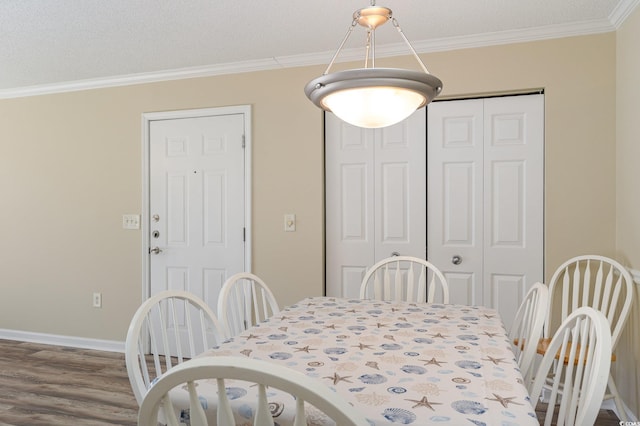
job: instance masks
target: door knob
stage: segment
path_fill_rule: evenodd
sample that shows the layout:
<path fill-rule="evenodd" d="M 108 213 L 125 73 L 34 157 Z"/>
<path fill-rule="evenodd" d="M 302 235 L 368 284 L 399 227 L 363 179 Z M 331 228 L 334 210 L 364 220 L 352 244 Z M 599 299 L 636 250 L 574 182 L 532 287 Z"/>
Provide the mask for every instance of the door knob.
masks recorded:
<path fill-rule="evenodd" d="M 457 265 L 461 264 L 462 263 L 462 259 L 461 256 L 457 255 L 454 255 L 452 258 L 452 264 Z"/>
<path fill-rule="evenodd" d="M 163 250 L 156 246 L 157 247 L 151 248 L 149 249 L 149 253 L 158 254 L 162 252 L 162 251 Z"/>

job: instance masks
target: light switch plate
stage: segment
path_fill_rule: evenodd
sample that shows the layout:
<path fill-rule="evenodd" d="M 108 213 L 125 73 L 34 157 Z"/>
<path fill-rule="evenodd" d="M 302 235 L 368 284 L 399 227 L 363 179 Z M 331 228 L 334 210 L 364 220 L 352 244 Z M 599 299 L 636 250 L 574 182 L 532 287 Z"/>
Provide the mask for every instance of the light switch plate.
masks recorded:
<path fill-rule="evenodd" d="M 123 229 L 140 229 L 140 216 L 135 214 L 126 214 L 122 216 L 122 225 Z"/>
<path fill-rule="evenodd" d="M 295 214 L 285 214 L 284 217 L 284 228 L 285 232 L 295 232 L 296 230 L 296 218 Z"/>

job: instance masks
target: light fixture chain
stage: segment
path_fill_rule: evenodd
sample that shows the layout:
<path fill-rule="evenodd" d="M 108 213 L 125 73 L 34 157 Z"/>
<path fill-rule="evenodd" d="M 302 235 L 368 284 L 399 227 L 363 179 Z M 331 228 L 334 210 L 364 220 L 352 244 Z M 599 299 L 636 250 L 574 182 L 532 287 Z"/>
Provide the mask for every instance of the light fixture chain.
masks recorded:
<path fill-rule="evenodd" d="M 430 74 L 428 70 L 423 62 L 420 58 L 415 50 L 409 41 L 400 27 L 395 17 L 392 18 L 392 23 L 399 33 L 411 51 L 417 61 L 422 68 L 425 73 Z"/>
<path fill-rule="evenodd" d="M 328 74 L 336 59 L 339 54 L 343 48 L 345 44 L 349 38 L 354 29 L 357 24 L 357 19 L 354 18 L 351 25 L 347 31 L 339 47 L 333 56 L 331 60 L 323 74 L 324 75 Z"/>
<path fill-rule="evenodd" d="M 371 42 L 372 36 L 372 32 L 373 31 L 369 30 L 367 32 L 367 36 L 365 50 L 365 59 L 364 68 L 368 68 L 369 58 L 371 54 L 371 47 L 372 43 Z M 374 62 L 374 66 L 375 68 L 375 64 Z"/>
<path fill-rule="evenodd" d="M 371 53 L 372 67 L 375 68 L 376 45 L 375 36 L 376 38 L 376 34 L 375 27 L 371 32 L 371 45 L 372 45 L 371 49 Z"/>

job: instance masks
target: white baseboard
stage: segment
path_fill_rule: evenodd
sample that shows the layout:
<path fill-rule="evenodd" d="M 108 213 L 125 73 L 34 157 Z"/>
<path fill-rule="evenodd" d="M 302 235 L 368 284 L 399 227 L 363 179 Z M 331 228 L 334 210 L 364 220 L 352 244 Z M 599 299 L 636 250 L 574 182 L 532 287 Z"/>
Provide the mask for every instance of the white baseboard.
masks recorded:
<path fill-rule="evenodd" d="M 124 353 L 125 349 L 125 343 L 120 341 L 115 341 L 68 336 L 39 333 L 5 329 L 0 329 L 0 339 L 14 340 L 19 341 L 62 346 L 103 351 Z"/>

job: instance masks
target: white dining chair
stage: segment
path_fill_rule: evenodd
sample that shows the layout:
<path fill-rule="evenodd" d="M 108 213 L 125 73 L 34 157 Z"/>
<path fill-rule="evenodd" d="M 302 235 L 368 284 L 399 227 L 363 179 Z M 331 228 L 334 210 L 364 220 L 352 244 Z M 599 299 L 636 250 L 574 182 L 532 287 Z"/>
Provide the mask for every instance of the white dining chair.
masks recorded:
<path fill-rule="evenodd" d="M 596 255 L 583 255 L 569 259 L 557 268 L 549 283 L 550 302 L 544 329 L 544 337 L 538 345 L 537 352 L 543 356 L 546 352 L 554 327 L 554 322 L 561 322 L 579 307 L 589 306 L 602 312 L 608 320 L 612 336 L 611 357 L 612 363 L 616 359 L 615 350 L 625 324 L 629 316 L 633 298 L 633 281 L 629 272 L 619 262 L 607 257 Z M 613 378 L 610 373 L 607 385 L 608 390 L 603 399 L 614 399 L 618 416 L 624 421 L 628 420 L 624 403 L 618 391 Z M 559 307 L 560 313 L 559 320 L 554 317 Z"/>
<path fill-rule="evenodd" d="M 566 318 L 554 335 L 535 375 L 534 381 L 530 389 L 532 404 L 536 404 L 544 387 L 549 384 L 549 396 L 544 425 L 548 426 L 552 424 L 560 426 L 593 425 L 599 412 L 601 404 L 607 385 L 611 361 L 611 333 L 607 319 L 603 313 L 590 307 L 582 307 L 577 309 Z"/>
<path fill-rule="evenodd" d="M 535 360 L 537 345 L 542 335 L 547 309 L 549 293 L 548 288 L 544 283 L 536 282 L 527 293 L 517 312 L 513 323 L 510 329 L 508 336 L 524 381 L 526 387 L 532 381 L 535 364 Z"/>
<path fill-rule="evenodd" d="M 128 376 L 136 399 L 139 405 L 154 381 L 179 364 L 198 355 L 210 348 L 217 346 L 227 338 L 226 332 L 208 305 L 197 296 L 189 292 L 168 290 L 151 297 L 141 304 L 131 320 L 125 343 L 125 360 Z"/>
<path fill-rule="evenodd" d="M 223 284 L 218 301 L 218 317 L 227 329 L 229 336 L 236 336 L 251 326 L 263 321 L 280 311 L 276 298 L 264 281 L 254 274 L 243 272 L 232 276 Z"/>
<path fill-rule="evenodd" d="M 420 303 L 434 303 L 438 301 L 445 304 L 449 303 L 449 291 L 447 282 L 441 271 L 433 264 L 423 259 L 410 256 L 393 256 L 379 261 L 367 271 L 361 283 L 360 292 L 360 299 L 367 299 L 405 301 Z"/>
<path fill-rule="evenodd" d="M 168 426 L 180 426 L 179 415 L 176 411 L 170 397 L 170 391 L 179 386 L 187 389 L 189 396 L 189 418 L 192 425 L 205 426 L 209 424 L 205 410 L 215 410 L 216 425 L 230 426 L 237 424 L 232 411 L 225 384 L 225 379 L 240 380 L 254 383 L 258 390 L 257 399 L 253 408 L 254 417 L 251 424 L 259 426 L 274 425 L 273 417 L 269 408 L 267 389 L 277 389 L 288 393 L 295 398 L 295 417 L 294 426 L 306 426 L 305 403 L 311 404 L 317 409 L 323 412 L 341 426 L 365 426 L 369 424 L 363 415 L 331 389 L 318 380 L 291 369 L 264 361 L 243 357 L 223 356 L 219 357 L 203 357 L 178 365 L 159 379 L 147 393 L 139 409 L 138 426 L 156 426 L 161 408 Z M 218 394 L 206 395 L 199 393 L 198 380 L 211 380 L 217 383 Z"/>

